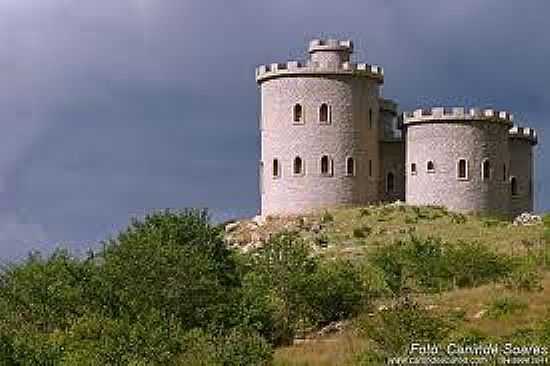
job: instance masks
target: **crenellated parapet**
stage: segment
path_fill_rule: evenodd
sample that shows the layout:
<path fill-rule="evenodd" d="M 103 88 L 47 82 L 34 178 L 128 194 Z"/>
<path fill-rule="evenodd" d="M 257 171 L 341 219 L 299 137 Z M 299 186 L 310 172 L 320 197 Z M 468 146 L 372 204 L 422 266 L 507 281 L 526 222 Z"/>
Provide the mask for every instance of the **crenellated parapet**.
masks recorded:
<path fill-rule="evenodd" d="M 380 98 L 379 100 L 380 110 L 386 112 L 393 113 L 391 114 L 397 115 L 398 109 L 398 104 L 394 101 L 390 99 Z"/>
<path fill-rule="evenodd" d="M 430 109 L 418 109 L 411 112 L 407 112 L 403 113 L 403 121 L 405 125 L 410 124 L 426 122 L 430 122 L 461 121 L 478 121 L 483 120 L 493 122 L 500 122 L 512 126 L 513 116 L 509 111 L 499 111 L 492 109 L 487 109 L 473 108 L 467 109 L 464 107 L 455 107 L 449 108 L 439 107 L 435 107 Z"/>
<path fill-rule="evenodd" d="M 310 41 L 309 46 L 309 53 L 312 53 L 322 51 L 340 51 L 349 53 L 353 53 L 353 48 L 354 48 L 352 40 L 341 40 L 331 39 L 325 40 L 319 39 L 315 39 Z"/>
<path fill-rule="evenodd" d="M 294 76 L 330 75 L 346 75 L 371 78 L 375 80 L 379 83 L 383 83 L 384 77 L 384 72 L 382 67 L 375 65 L 371 65 L 364 63 L 358 63 L 344 62 L 337 68 L 324 68 L 312 61 L 305 63 L 297 61 L 289 61 L 285 63 L 274 63 L 267 65 L 262 65 L 256 68 L 256 81 L 260 83 L 266 80 L 279 77 Z"/>
<path fill-rule="evenodd" d="M 530 128 L 517 126 L 513 126 L 509 131 L 509 138 L 518 139 L 524 139 L 529 142 L 532 144 L 530 145 L 535 145 L 538 143 L 538 139 L 537 135 L 536 130 Z"/>

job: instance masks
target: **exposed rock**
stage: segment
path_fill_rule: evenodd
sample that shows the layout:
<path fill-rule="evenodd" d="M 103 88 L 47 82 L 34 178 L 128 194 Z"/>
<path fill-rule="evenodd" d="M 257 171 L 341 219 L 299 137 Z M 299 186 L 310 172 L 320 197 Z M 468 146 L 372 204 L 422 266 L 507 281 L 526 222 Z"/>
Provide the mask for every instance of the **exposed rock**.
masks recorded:
<path fill-rule="evenodd" d="M 472 317 L 475 319 L 479 319 L 483 318 L 483 317 L 487 312 L 487 310 L 485 309 L 483 310 L 482 310 L 477 313 Z"/>
<path fill-rule="evenodd" d="M 518 226 L 524 226 L 537 225 L 542 223 L 542 219 L 541 216 L 529 213 L 522 213 L 521 215 L 517 216 L 514 220 L 513 225 Z"/>
<path fill-rule="evenodd" d="M 238 222 L 229 222 L 225 227 L 225 232 L 228 233 L 235 231 L 239 226 L 241 224 Z"/>
<path fill-rule="evenodd" d="M 324 327 L 317 332 L 316 334 L 318 337 L 322 337 L 327 335 L 341 332 L 345 329 L 346 325 L 346 323 L 342 321 L 337 321 L 339 322 L 333 322 Z"/>

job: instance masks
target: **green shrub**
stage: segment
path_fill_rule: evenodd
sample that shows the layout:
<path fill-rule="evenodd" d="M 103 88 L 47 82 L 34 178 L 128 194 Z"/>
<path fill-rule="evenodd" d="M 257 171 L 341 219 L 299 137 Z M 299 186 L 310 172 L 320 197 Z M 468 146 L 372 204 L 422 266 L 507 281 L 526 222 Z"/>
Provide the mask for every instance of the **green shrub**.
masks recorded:
<path fill-rule="evenodd" d="M 529 291 L 539 291 L 543 290 L 542 281 L 543 277 L 537 265 L 536 258 L 530 257 L 519 257 L 515 262 L 512 270 L 505 279 L 505 283 L 508 288 L 516 290 Z"/>
<path fill-rule="evenodd" d="M 543 216 L 543 221 L 544 225 L 546 228 L 550 228 L 550 213 L 548 213 Z"/>
<path fill-rule="evenodd" d="M 452 213 L 450 214 L 451 220 L 451 222 L 455 224 L 463 224 L 467 222 L 467 218 L 465 215 L 458 213 Z"/>
<path fill-rule="evenodd" d="M 545 227 L 544 230 L 543 234 L 543 238 L 546 244 L 550 244 L 550 227 Z"/>
<path fill-rule="evenodd" d="M 516 313 L 523 310 L 527 308 L 527 304 L 519 299 L 511 297 L 502 297 L 498 298 L 491 303 L 488 310 L 488 317 L 495 319 L 499 319 L 511 314 Z"/>
<path fill-rule="evenodd" d="M 411 343 L 438 343 L 446 339 L 452 328 L 450 324 L 436 315 L 430 313 L 417 304 L 406 300 L 401 300 L 392 308 L 377 313 L 372 317 L 367 316 L 362 318 L 358 321 L 358 326 L 362 333 L 372 342 L 373 346 L 366 353 L 367 359 L 379 357 L 384 357 L 405 355 L 409 348 Z"/>
<path fill-rule="evenodd" d="M 255 333 L 248 330 L 235 328 L 230 330 L 224 334 L 214 336 L 197 329 L 186 334 L 184 338 L 185 350 L 178 358 L 174 365 L 189 366 L 207 366 L 244 365 L 261 366 L 271 364 L 272 356 L 272 350 L 269 344 Z"/>
<path fill-rule="evenodd" d="M 475 242 L 459 242 L 456 244 L 448 246 L 446 255 L 448 266 L 452 279 L 453 287 L 472 287 L 504 278 L 512 272 L 512 262 L 508 257 L 494 253 L 485 245 Z"/>
<path fill-rule="evenodd" d="M 371 215 L 371 211 L 369 209 L 365 208 L 361 208 L 359 211 L 359 217 L 366 217 Z"/>
<path fill-rule="evenodd" d="M 501 279 L 508 275 L 513 268 L 510 259 L 492 252 L 488 247 L 477 243 L 468 243 L 460 242 L 456 244 L 443 243 L 440 239 L 432 238 L 423 239 L 413 236 L 408 240 L 400 241 L 390 245 L 381 247 L 372 253 L 369 260 L 384 272 L 389 286 L 395 293 L 399 293 L 402 289 L 411 287 L 418 290 L 432 292 L 438 292 L 456 287 L 470 287 Z"/>
<path fill-rule="evenodd" d="M 330 212 L 326 211 L 322 214 L 321 218 L 321 222 L 326 224 L 327 223 L 331 223 L 334 221 L 334 217 Z"/>
<path fill-rule="evenodd" d="M 354 228 L 352 234 L 354 238 L 364 238 L 368 237 L 371 233 L 372 232 L 372 228 L 368 226 L 360 226 L 362 227 Z"/>
<path fill-rule="evenodd" d="M 317 269 L 310 279 L 308 288 L 305 293 L 308 298 L 308 303 L 311 308 L 311 317 L 315 323 L 323 325 L 335 321 L 343 320 L 356 315 L 369 298 L 369 289 L 363 280 L 361 271 L 357 266 L 347 260 L 336 260 L 326 262 L 319 265 Z"/>
<path fill-rule="evenodd" d="M 405 219 L 405 223 L 408 224 L 417 224 L 418 222 L 418 218 L 413 216 L 406 216 Z"/>

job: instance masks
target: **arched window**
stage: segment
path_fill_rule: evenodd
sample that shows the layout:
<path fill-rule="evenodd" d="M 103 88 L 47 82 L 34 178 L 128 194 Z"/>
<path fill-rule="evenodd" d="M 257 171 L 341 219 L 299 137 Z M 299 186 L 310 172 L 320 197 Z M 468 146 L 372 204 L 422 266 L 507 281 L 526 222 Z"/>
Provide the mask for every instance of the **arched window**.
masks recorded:
<path fill-rule="evenodd" d="M 332 161 L 327 155 L 325 155 L 321 157 L 320 167 L 321 169 L 321 175 L 326 176 L 330 176 L 333 174 Z"/>
<path fill-rule="evenodd" d="M 273 161 L 272 170 L 273 177 L 276 178 L 280 177 L 280 164 L 278 159 L 274 159 Z"/>
<path fill-rule="evenodd" d="M 416 163 L 411 163 L 411 173 L 412 175 L 416 175 L 417 173 L 417 168 Z"/>
<path fill-rule="evenodd" d="M 468 167 L 467 160 L 463 159 L 460 159 L 457 164 L 457 175 L 458 179 L 467 179 L 468 177 Z"/>
<path fill-rule="evenodd" d="M 511 177 L 510 183 L 511 187 L 511 195 L 513 196 L 517 196 L 518 194 L 518 188 L 517 181 L 516 177 Z"/>
<path fill-rule="evenodd" d="M 482 163 L 482 180 L 489 180 L 490 178 L 490 163 L 489 159 L 485 159 Z"/>
<path fill-rule="evenodd" d="M 293 164 L 293 174 L 296 175 L 303 175 L 304 173 L 304 165 L 302 159 L 299 157 L 295 157 Z"/>
<path fill-rule="evenodd" d="M 435 167 L 433 161 L 428 161 L 427 164 L 427 172 L 433 173 L 434 171 L 435 173 Z"/>
<path fill-rule="evenodd" d="M 319 110 L 319 119 L 320 123 L 329 123 L 330 121 L 330 112 L 329 107 L 326 103 L 322 103 Z"/>
<path fill-rule="evenodd" d="M 293 120 L 295 123 L 299 123 L 303 122 L 303 113 L 302 106 L 299 104 L 295 104 L 294 108 L 293 109 Z"/>
<path fill-rule="evenodd" d="M 395 181 L 394 174 L 391 172 L 390 171 L 387 175 L 386 180 L 386 192 L 389 193 L 393 193 L 395 188 L 395 184 L 394 179 Z"/>
<path fill-rule="evenodd" d="M 506 182 L 508 177 L 507 176 L 508 172 L 507 174 L 507 168 L 506 164 L 503 164 L 503 174 L 502 179 L 505 183 Z"/>
<path fill-rule="evenodd" d="M 346 175 L 349 176 L 354 176 L 355 174 L 355 162 L 353 158 L 352 157 L 348 157 L 346 160 Z"/>
<path fill-rule="evenodd" d="M 369 117 L 368 115 L 369 121 L 369 128 L 372 128 L 373 126 L 373 113 L 372 109 L 369 109 Z"/>

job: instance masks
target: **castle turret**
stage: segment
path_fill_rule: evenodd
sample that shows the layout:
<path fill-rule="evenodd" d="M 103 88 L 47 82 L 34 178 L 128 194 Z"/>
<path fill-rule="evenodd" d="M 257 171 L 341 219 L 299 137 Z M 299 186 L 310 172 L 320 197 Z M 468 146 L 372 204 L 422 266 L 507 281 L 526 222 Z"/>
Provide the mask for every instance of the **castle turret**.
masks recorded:
<path fill-rule="evenodd" d="M 512 215 L 516 216 L 525 212 L 532 212 L 534 208 L 534 169 L 533 148 L 538 142 L 536 131 L 530 128 L 526 128 L 515 126 L 509 130 L 510 168 L 510 187 L 511 203 L 510 208 Z"/>
<path fill-rule="evenodd" d="M 404 114 L 404 121 L 406 141 L 406 200 L 408 204 L 419 205 L 441 205 L 453 210 L 468 212 L 484 212 L 508 214 L 510 203 L 510 160 L 508 131 L 512 125 L 512 116 L 507 112 L 502 111 L 471 109 L 467 111 L 461 108 L 433 108 L 429 110 L 418 110 Z"/>
<path fill-rule="evenodd" d="M 383 82 L 383 72 L 380 67 L 361 63 L 357 64 L 350 62 L 353 46 L 352 41 L 324 40 L 312 40 L 309 46 L 310 59 L 304 63 L 293 61 L 260 66 L 256 71 L 256 78 L 261 90 L 261 116 L 260 123 L 262 148 L 260 167 L 260 179 L 262 203 L 262 215 L 290 214 L 301 213 L 325 207 L 344 205 L 359 205 L 378 200 L 379 158 L 378 137 L 379 87 Z"/>

